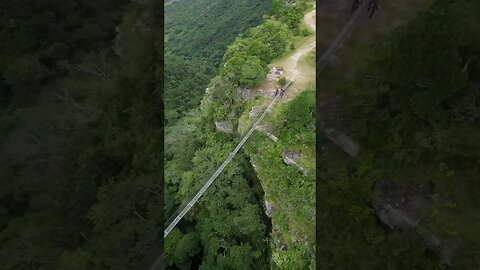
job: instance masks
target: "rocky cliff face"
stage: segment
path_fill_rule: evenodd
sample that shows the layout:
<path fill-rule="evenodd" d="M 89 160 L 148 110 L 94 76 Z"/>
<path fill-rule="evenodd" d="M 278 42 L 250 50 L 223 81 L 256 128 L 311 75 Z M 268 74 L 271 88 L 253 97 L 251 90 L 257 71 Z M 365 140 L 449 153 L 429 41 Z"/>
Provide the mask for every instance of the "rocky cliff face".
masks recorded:
<path fill-rule="evenodd" d="M 267 122 L 256 131 L 254 136 L 258 141 L 252 142 L 253 146 L 246 151 L 250 157 L 251 162 L 264 191 L 264 210 L 267 216 L 271 219 L 272 225 L 271 235 L 272 239 L 272 260 L 281 269 L 287 269 L 288 261 L 291 256 L 299 256 L 313 260 L 315 255 L 314 247 L 315 213 L 314 196 L 315 188 L 314 184 L 309 185 L 305 183 L 314 183 L 314 168 L 307 168 L 306 163 L 315 159 L 295 147 L 289 146 L 282 135 L 272 122 Z M 311 191 L 312 200 L 308 200 L 311 194 L 305 193 L 305 189 Z"/>
<path fill-rule="evenodd" d="M 227 121 L 216 121 L 215 124 L 217 131 L 223 132 L 226 133 L 232 133 L 233 129 L 233 126 L 231 122 Z"/>
<path fill-rule="evenodd" d="M 392 230 L 401 231 L 412 230 L 419 234 L 424 240 L 426 245 L 432 250 L 437 252 L 437 253 L 444 263 L 450 266 L 454 266 L 458 252 L 464 243 L 459 235 L 441 233 L 434 229 L 428 222 L 429 216 L 431 216 L 434 205 L 435 188 L 433 184 L 418 186 L 410 186 L 404 187 L 396 184 L 390 181 L 378 181 L 374 187 L 374 193 L 377 199 L 373 203 L 373 207 L 378 218 L 387 226 Z M 436 197 L 436 200 L 448 204 L 448 200 Z M 480 261 L 476 262 L 480 267 Z"/>
<path fill-rule="evenodd" d="M 415 229 L 420 223 L 425 210 L 429 204 L 431 192 L 420 193 L 412 189 L 400 187 L 391 182 L 385 181 L 377 182 L 374 188 L 374 193 L 378 195 L 378 199 L 373 204 L 376 214 L 383 223 L 393 230 L 400 230 Z"/>

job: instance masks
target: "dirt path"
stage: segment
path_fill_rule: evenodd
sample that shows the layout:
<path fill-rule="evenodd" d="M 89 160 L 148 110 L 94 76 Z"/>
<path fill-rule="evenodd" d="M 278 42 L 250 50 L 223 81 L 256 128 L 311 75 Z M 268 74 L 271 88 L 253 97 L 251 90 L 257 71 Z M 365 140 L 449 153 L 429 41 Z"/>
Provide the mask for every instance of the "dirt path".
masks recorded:
<path fill-rule="evenodd" d="M 304 18 L 305 23 L 315 32 L 316 30 L 316 9 L 313 10 L 305 15 Z"/>
<path fill-rule="evenodd" d="M 306 57 L 312 50 L 316 48 L 316 28 L 315 23 L 316 11 L 315 9 L 307 13 L 304 17 L 304 21 L 306 25 L 308 25 L 313 32 L 313 35 L 308 38 L 302 45 L 298 47 L 294 53 L 282 61 L 278 63 L 274 63 L 274 65 L 278 65 L 284 68 L 284 76 L 294 78 L 296 82 L 295 83 L 296 88 L 302 88 L 307 87 L 309 83 L 315 79 L 315 68 L 304 64 L 301 64 L 300 61 L 302 57 Z"/>
<path fill-rule="evenodd" d="M 305 14 L 303 21 L 311 30 L 314 33 L 306 39 L 291 53 L 281 58 L 276 60 L 269 65 L 269 67 L 283 67 L 283 72 L 282 76 L 295 79 L 295 82 L 286 94 L 286 100 L 289 100 L 305 89 L 315 81 L 315 55 L 310 55 L 314 61 L 310 63 L 307 59 L 308 55 L 316 48 L 316 11 L 315 6 L 313 10 Z M 261 92 L 274 92 L 278 86 L 277 79 L 268 79 L 257 88 Z"/>

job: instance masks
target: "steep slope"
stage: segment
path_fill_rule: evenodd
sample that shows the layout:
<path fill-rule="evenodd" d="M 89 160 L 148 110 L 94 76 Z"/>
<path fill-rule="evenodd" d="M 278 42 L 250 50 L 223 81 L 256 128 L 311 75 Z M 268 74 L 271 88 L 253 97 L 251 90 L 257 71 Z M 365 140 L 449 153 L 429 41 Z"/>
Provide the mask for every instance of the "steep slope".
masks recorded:
<path fill-rule="evenodd" d="M 223 0 L 208 1 L 203 0 L 195 1 L 171 1 L 165 3 L 165 37 L 165 89 L 166 123 L 168 127 L 183 117 L 190 110 L 198 107 L 210 79 L 218 73 L 218 68 L 227 45 L 233 41 L 237 35 L 262 22 L 262 16 L 271 8 L 271 2 L 256 0 L 229 1 Z"/>
<path fill-rule="evenodd" d="M 246 34 L 236 39 L 228 48 L 224 56 L 219 75 L 212 80 L 201 103 L 200 110 L 184 118 L 181 124 L 175 126 L 166 137 L 166 143 L 170 145 L 166 150 L 166 190 L 167 213 L 172 214 L 179 206 L 190 198 L 223 161 L 241 137 L 241 133 L 236 133 L 240 117 L 250 111 L 255 100 L 262 101 L 260 96 L 255 99 L 244 99 L 242 93 L 245 86 L 254 87 L 265 79 L 268 69 L 267 64 L 291 50 L 292 39 L 307 7 L 305 1 L 299 1 L 292 5 L 286 5 L 281 1 L 274 1 L 272 16 L 259 26 L 253 28 Z M 270 238 L 271 226 L 263 211 L 263 195 L 259 185 L 252 173 L 249 156 L 240 152 L 195 206 L 166 238 L 166 263 L 169 269 L 189 268 L 212 269 L 269 269 L 271 258 Z M 309 265 L 307 258 L 300 256 L 292 263 L 299 265 Z M 295 39 L 300 40 L 304 37 L 297 35 Z"/>
<path fill-rule="evenodd" d="M 121 1 L 14 1 L 12 5 L 4 1 L 0 5 L 2 20 L 6 11 L 14 20 L 7 19 L 16 30 L 14 35 L 2 31 L 2 46 L 20 50 L 19 43 L 30 47 L 28 58 L 10 54 L 11 62 L 18 63 L 2 71 L 2 76 L 6 75 L 12 98 L 0 112 L 1 139 L 0 160 L 0 266 L 5 270 L 32 269 L 142 269 L 146 254 L 160 242 L 163 199 L 158 175 L 161 168 L 162 139 L 161 104 L 154 82 L 161 81 L 161 73 L 156 71 L 161 64 L 158 60 L 159 52 L 155 46 L 159 41 L 154 33 L 159 27 L 156 1 L 140 1 L 144 4 Z M 122 53 L 119 57 L 112 48 L 117 24 L 120 37 L 116 46 Z M 42 79 L 41 70 L 48 71 L 48 77 Z"/>
<path fill-rule="evenodd" d="M 315 34 L 299 40 L 297 48 L 272 63 L 271 68 L 281 68 L 283 75 L 295 79 L 294 83 L 288 90 L 275 109 L 273 114 L 265 119 L 265 123 L 253 137 L 245 149 L 256 172 L 265 193 L 264 199 L 265 211 L 272 221 L 272 253 L 273 269 L 315 269 L 315 126 L 314 122 L 315 100 L 315 68 L 314 61 L 307 63 L 301 63 L 301 59 L 314 53 L 315 43 Z M 315 11 L 314 6 L 303 17 L 303 23 L 315 33 Z M 270 77 L 266 82 L 259 86 L 262 90 L 273 91 L 275 77 Z M 250 112 L 244 119 L 252 117 Z"/>
<path fill-rule="evenodd" d="M 478 66 L 473 59 L 478 55 L 478 1 L 382 1 L 379 13 L 370 20 L 366 19 L 360 22 L 350 39 L 336 55 L 336 61 L 332 61 L 318 82 L 324 91 L 319 94 L 320 125 L 332 127 L 350 136 L 362 146 L 356 158 L 349 156 L 326 136 L 321 137 L 322 151 L 317 157 L 320 164 L 320 192 L 317 198 L 322 226 L 318 227 L 317 237 L 324 244 L 320 246 L 320 269 L 332 269 L 332 264 L 341 269 L 474 269 L 478 267 L 479 249 L 478 219 L 479 193 L 478 148 L 478 118 L 470 114 L 478 104 Z M 322 23 L 334 27 L 342 17 L 327 19 L 325 13 Z M 326 8 L 340 8 L 331 2 Z"/>

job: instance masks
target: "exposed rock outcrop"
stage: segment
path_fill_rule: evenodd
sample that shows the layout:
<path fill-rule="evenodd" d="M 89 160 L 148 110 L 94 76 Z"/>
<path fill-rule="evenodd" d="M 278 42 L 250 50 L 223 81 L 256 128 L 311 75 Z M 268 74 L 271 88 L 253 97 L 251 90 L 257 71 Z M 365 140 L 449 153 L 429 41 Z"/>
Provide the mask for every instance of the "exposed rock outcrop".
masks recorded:
<path fill-rule="evenodd" d="M 282 155 L 283 160 L 286 165 L 293 165 L 295 166 L 302 172 L 304 176 L 307 176 L 309 171 L 298 164 L 300 160 L 301 156 L 301 153 L 288 150 L 289 149 L 285 149 L 283 152 L 283 157 Z"/>
<path fill-rule="evenodd" d="M 300 159 L 300 154 L 296 152 L 290 151 L 286 149 L 285 149 L 283 153 L 283 160 L 285 164 L 290 165 L 294 165 L 298 166 L 298 162 Z"/>
<path fill-rule="evenodd" d="M 281 229 L 277 226 L 274 223 L 272 232 L 274 244 L 277 249 L 281 251 L 286 251 L 288 250 L 288 246 L 285 242 L 284 236 Z"/>
<path fill-rule="evenodd" d="M 274 135 L 270 133 L 267 132 L 266 134 L 269 138 L 275 142 L 279 141 L 278 140 L 278 138 Z"/>
<path fill-rule="evenodd" d="M 417 227 L 421 221 L 422 213 L 428 204 L 428 200 L 424 197 L 418 194 L 413 193 L 412 191 L 406 188 L 399 187 L 390 182 L 383 181 L 377 183 L 374 188 L 375 194 L 379 195 L 379 199 L 374 202 L 374 208 L 377 215 L 381 221 L 393 230 L 400 230 L 413 229 Z"/>
<path fill-rule="evenodd" d="M 255 91 L 246 87 L 240 86 L 238 89 L 238 93 L 239 97 L 240 97 L 246 100 L 250 100 L 254 98 L 255 96 Z"/>
<path fill-rule="evenodd" d="M 275 91 L 270 90 L 258 89 L 258 91 L 257 89 L 258 93 L 264 96 L 273 97 L 275 96 Z"/>
<path fill-rule="evenodd" d="M 332 128 L 329 127 L 325 129 L 324 133 L 326 137 L 338 146 L 344 151 L 353 157 L 356 157 L 361 147 L 348 136 Z"/>
<path fill-rule="evenodd" d="M 262 112 L 262 107 L 260 106 L 253 106 L 250 112 L 249 113 L 249 118 L 255 117 L 257 115 L 261 112 Z"/>
<path fill-rule="evenodd" d="M 216 121 L 215 124 L 217 131 L 219 131 L 227 133 L 231 133 L 233 130 L 233 126 L 231 122 L 227 121 Z"/>
<path fill-rule="evenodd" d="M 269 201 L 265 200 L 264 202 L 265 206 L 265 213 L 270 219 L 272 216 L 272 215 L 276 210 L 276 209 Z"/>
<path fill-rule="evenodd" d="M 274 128 L 273 124 L 270 122 L 268 122 L 262 125 L 257 126 L 257 130 L 261 131 L 266 132 L 272 133 Z"/>
<path fill-rule="evenodd" d="M 291 235 L 291 241 L 296 244 L 299 244 L 299 241 L 297 237 L 293 232 Z"/>
<path fill-rule="evenodd" d="M 275 67 L 275 66 L 271 68 L 267 75 L 267 79 L 270 80 L 274 80 L 279 78 L 283 73 L 283 68 L 281 67 Z"/>
<path fill-rule="evenodd" d="M 393 230 L 412 230 L 419 234 L 424 240 L 426 245 L 432 250 L 436 251 L 443 263 L 453 266 L 463 243 L 462 239 L 456 235 L 450 235 L 440 234 L 428 226 L 424 218 L 429 216 L 429 210 L 433 203 L 434 185 L 411 186 L 403 187 L 389 181 L 378 181 L 374 187 L 374 193 L 376 198 L 373 203 L 373 207 L 378 218 L 383 223 Z"/>
<path fill-rule="evenodd" d="M 275 142 L 279 141 L 278 140 L 278 138 L 274 135 L 272 134 L 273 130 L 273 125 L 270 123 L 268 123 L 264 125 L 258 125 L 256 129 L 265 133 L 269 138 Z"/>

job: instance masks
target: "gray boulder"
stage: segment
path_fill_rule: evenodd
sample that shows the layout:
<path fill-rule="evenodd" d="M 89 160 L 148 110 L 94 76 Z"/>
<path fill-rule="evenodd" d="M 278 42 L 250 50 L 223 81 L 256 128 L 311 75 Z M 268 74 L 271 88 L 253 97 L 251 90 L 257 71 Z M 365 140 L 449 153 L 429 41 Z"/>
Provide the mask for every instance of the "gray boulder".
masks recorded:
<path fill-rule="evenodd" d="M 283 160 L 285 164 L 290 165 L 298 165 L 298 161 L 300 160 L 300 154 L 286 149 L 283 152 Z"/>
<path fill-rule="evenodd" d="M 262 112 L 262 107 L 260 106 L 253 106 L 250 112 L 249 113 L 249 118 L 255 117 L 257 115 L 261 112 Z"/>
<path fill-rule="evenodd" d="M 251 89 L 242 86 L 238 88 L 238 94 L 242 99 L 249 100 L 253 99 L 255 96 L 255 92 Z"/>
<path fill-rule="evenodd" d="M 265 205 L 265 213 L 270 219 L 272 216 L 272 215 L 276 210 L 272 204 L 266 200 L 264 201 Z"/>
<path fill-rule="evenodd" d="M 398 186 L 391 182 L 385 181 L 377 182 L 374 188 L 374 192 L 378 197 L 374 202 L 373 206 L 376 214 L 382 222 L 393 230 L 400 230 L 415 229 L 420 223 L 423 212 L 429 203 L 426 198 L 418 194 L 414 193 L 411 189 Z"/>
<path fill-rule="evenodd" d="M 232 133 L 233 129 L 233 126 L 231 122 L 225 121 L 216 121 L 215 124 L 217 131 L 219 131 L 227 133 Z"/>
<path fill-rule="evenodd" d="M 360 146 L 349 137 L 346 135 L 332 128 L 329 127 L 325 129 L 324 133 L 326 137 L 338 146 L 344 151 L 353 157 L 356 157 L 360 149 Z"/>

